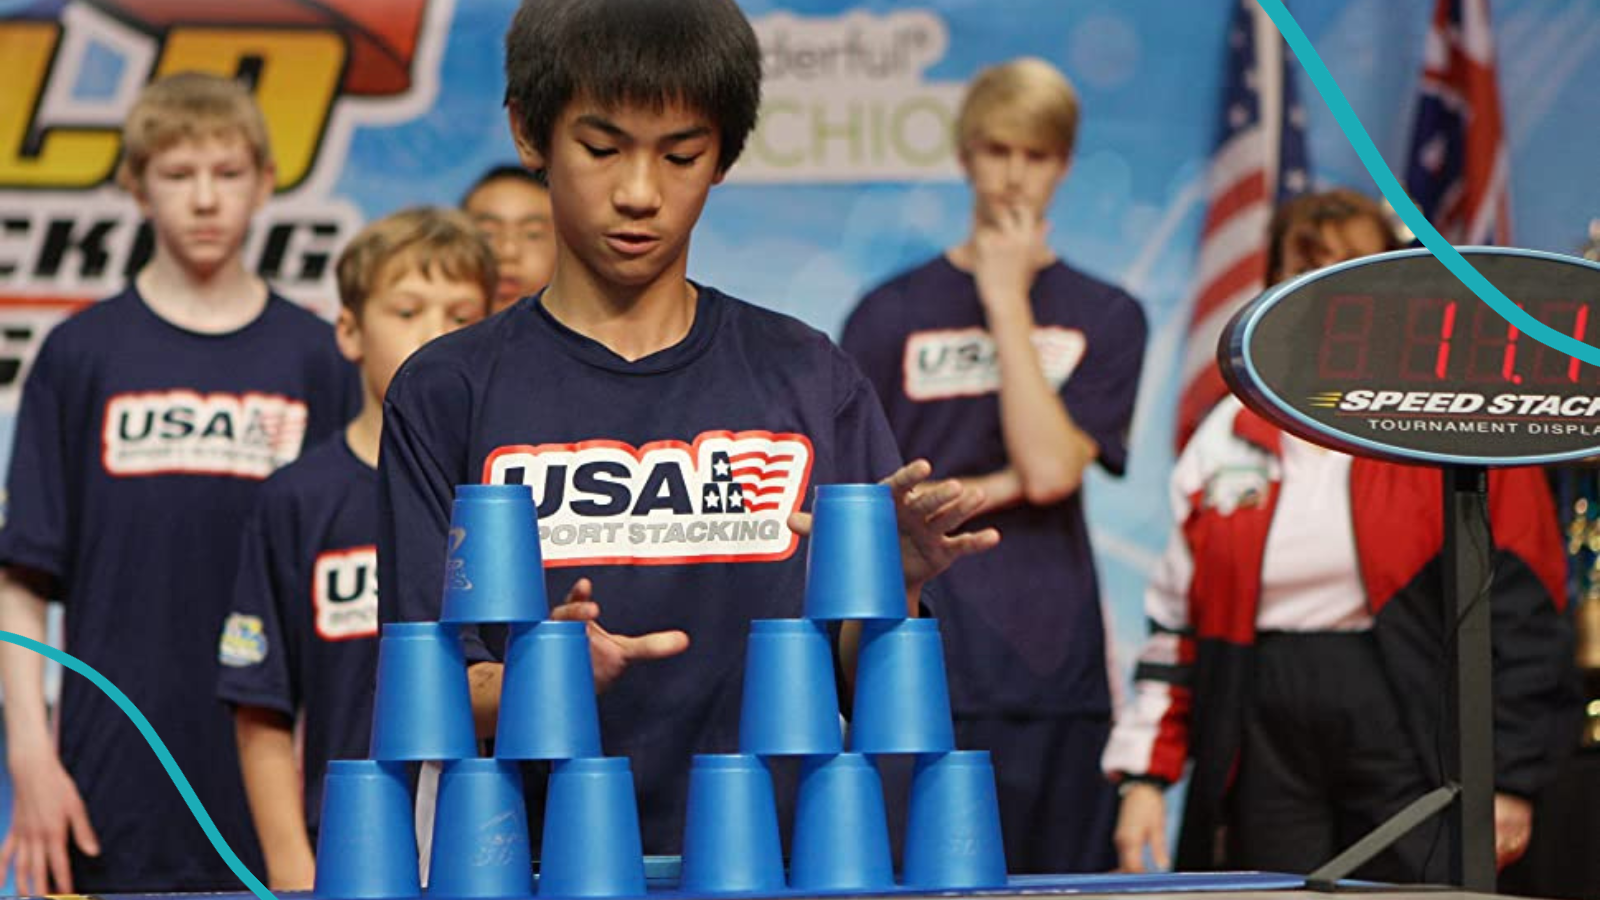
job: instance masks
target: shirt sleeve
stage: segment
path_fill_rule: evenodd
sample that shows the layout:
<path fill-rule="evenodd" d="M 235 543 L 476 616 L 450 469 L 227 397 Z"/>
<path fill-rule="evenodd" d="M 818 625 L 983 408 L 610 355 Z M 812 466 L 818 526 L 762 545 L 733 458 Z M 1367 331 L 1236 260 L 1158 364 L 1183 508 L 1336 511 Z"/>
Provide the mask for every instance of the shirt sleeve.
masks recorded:
<path fill-rule="evenodd" d="M 1074 423 L 1094 440 L 1099 448 L 1098 462 L 1111 474 L 1121 476 L 1126 470 L 1129 435 L 1141 375 L 1147 332 L 1146 318 L 1139 304 L 1126 294 L 1117 292 L 1112 295 L 1112 310 L 1107 320 L 1092 336 L 1085 356 L 1079 367 L 1061 387 L 1060 397 Z"/>
<path fill-rule="evenodd" d="M 886 404 L 902 389 L 903 341 L 898 328 L 884 327 L 879 311 L 888 302 L 885 296 L 889 288 L 879 288 L 866 296 L 846 320 L 839 345 L 853 360 L 872 387 L 881 403 Z"/>
<path fill-rule="evenodd" d="M 1193 669 L 1197 647 L 1189 607 L 1189 590 L 1195 567 L 1184 527 L 1211 472 L 1202 449 L 1205 441 L 1198 437 L 1188 445 L 1176 463 L 1169 484 L 1172 524 L 1165 551 L 1147 584 L 1143 601 L 1149 633 L 1137 659 L 1131 692 L 1116 717 L 1100 763 L 1110 778 L 1145 777 L 1171 784 L 1181 778 L 1189 751 L 1193 704 Z M 1214 434 L 1224 422 L 1209 422 L 1205 435 Z"/>
<path fill-rule="evenodd" d="M 454 487 L 466 477 L 465 431 L 470 408 L 470 391 L 459 374 L 415 357 L 396 375 L 387 394 L 378 468 L 379 496 L 379 622 L 434 621 L 440 617 L 444 559 Z"/>
<path fill-rule="evenodd" d="M 29 568 L 50 576 L 61 588 L 70 578 L 69 518 L 67 489 L 68 477 L 67 419 L 62 374 L 68 370 L 61 361 L 58 342 L 47 338 L 24 384 L 9 467 L 4 527 L 0 531 L 0 564 Z M 74 435 L 79 440 L 98 440 L 98 434 Z"/>
<path fill-rule="evenodd" d="M 281 545 L 283 536 L 268 526 L 269 509 L 281 501 L 265 490 L 243 531 L 231 608 L 224 624 L 218 647 L 218 698 L 233 704 L 259 707 L 294 716 L 302 701 L 295 657 L 305 650 L 294 644 L 306 636 L 294 634 L 288 611 L 292 604 L 310 602 L 296 590 L 298 580 L 285 567 L 293 547 Z"/>
<path fill-rule="evenodd" d="M 1554 779 L 1565 757 L 1575 745 L 1572 734 L 1581 715 L 1582 696 L 1573 645 L 1574 637 L 1569 617 L 1565 613 L 1565 558 L 1556 512 L 1543 470 L 1528 468 L 1493 470 L 1489 483 L 1489 503 L 1494 542 L 1496 546 L 1491 603 L 1494 700 L 1496 789 L 1531 798 Z"/>
<path fill-rule="evenodd" d="M 841 483 L 873 483 L 885 478 L 902 466 L 902 458 L 882 406 L 873 388 L 852 362 L 841 354 L 838 363 L 842 397 L 834 412 L 836 472 Z"/>

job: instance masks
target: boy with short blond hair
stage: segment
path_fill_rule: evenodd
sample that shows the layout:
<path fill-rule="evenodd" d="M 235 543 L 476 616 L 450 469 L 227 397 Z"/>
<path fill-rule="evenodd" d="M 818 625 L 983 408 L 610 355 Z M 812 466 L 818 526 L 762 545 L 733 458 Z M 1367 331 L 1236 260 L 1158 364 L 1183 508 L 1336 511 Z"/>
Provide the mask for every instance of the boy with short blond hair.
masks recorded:
<path fill-rule="evenodd" d="M 128 115 L 126 153 L 119 176 L 154 227 L 155 254 L 123 293 L 83 310 L 48 335 L 24 387 L 8 481 L 9 509 L 0 538 L 0 628 L 43 641 L 46 598 L 65 601 L 65 649 L 112 681 L 139 707 L 166 743 L 222 834 L 249 867 L 260 862 L 245 803 L 229 717 L 213 697 L 217 640 L 237 562 L 238 524 L 267 476 L 348 419 L 355 397 L 354 373 L 338 353 L 328 324 L 282 298 L 246 268 L 241 253 L 252 215 L 272 193 L 274 172 L 262 117 L 244 86 L 220 77 L 186 72 L 151 83 Z M 85 679 L 64 679 L 53 740 L 42 691 L 42 658 L 11 645 L 0 650 L 15 818 L 0 854 L 0 871 L 15 868 L 19 893 L 237 890 L 239 882 L 214 850 L 160 763 L 122 711 Z"/>
<path fill-rule="evenodd" d="M 552 596 L 568 598 L 551 615 L 588 622 L 606 754 L 631 757 L 646 853 L 678 851 L 692 754 L 736 750 L 744 649 L 750 620 L 801 615 L 807 518 L 801 511 L 814 485 L 887 479 L 899 504 L 908 605 L 951 559 L 994 545 L 994 532 L 951 535 L 978 500 L 953 483 L 929 483 L 926 462 L 901 467 L 877 399 L 852 363 L 819 331 L 685 278 L 689 239 L 707 196 L 738 158 L 760 106 L 761 54 L 754 32 L 733 0 L 528 0 L 517 13 L 506 41 L 509 119 L 525 166 L 547 173 L 557 246 L 555 275 L 542 294 L 478 325 L 441 339 L 408 360 L 389 390 L 381 459 L 380 606 L 385 620 L 437 619 L 453 486 L 477 482 L 529 484 L 539 504 L 543 559 Z M 473 694 L 480 730 L 492 733 L 499 703 L 500 649 L 492 638 L 471 649 Z M 648 676 L 627 670 L 648 660 Z"/>
<path fill-rule="evenodd" d="M 958 746 L 992 752 L 1008 859 L 1012 872 L 1102 871 L 1115 865 L 1111 837 L 1116 797 L 1097 769 L 1111 713 L 1101 604 L 1080 487 L 1087 467 L 1097 462 L 1111 475 L 1123 474 L 1146 334 L 1144 313 L 1128 294 L 1064 264 L 1046 242 L 1046 212 L 1070 165 L 1079 119 L 1078 97 L 1067 79 L 1046 61 L 1023 57 L 985 70 L 971 83 L 954 129 L 959 155 L 973 193 L 971 233 L 964 242 L 872 290 L 849 317 L 841 343 L 855 358 L 882 398 L 902 454 L 928 457 L 938 468 L 982 488 L 988 499 L 978 522 L 1000 529 L 1007 539 L 998 551 L 956 563 L 946 577 L 946 598 L 935 611 L 943 621 Z"/>
<path fill-rule="evenodd" d="M 346 428 L 267 480 L 245 532 L 232 608 L 219 651 L 222 666 L 217 695 L 233 706 L 244 779 L 273 890 L 303 890 L 312 888 L 323 776 L 330 759 L 365 758 L 368 750 L 378 630 L 376 469 L 384 392 L 402 360 L 431 339 L 483 318 L 496 284 L 495 259 L 464 214 L 445 209 L 413 208 L 382 218 L 360 231 L 336 263 L 342 307 L 336 331 L 341 352 L 359 367 L 366 394 L 362 412 Z M 293 732 L 300 720 L 303 761 L 297 770 Z M 238 633 L 258 636 L 243 649 L 230 638 Z"/>

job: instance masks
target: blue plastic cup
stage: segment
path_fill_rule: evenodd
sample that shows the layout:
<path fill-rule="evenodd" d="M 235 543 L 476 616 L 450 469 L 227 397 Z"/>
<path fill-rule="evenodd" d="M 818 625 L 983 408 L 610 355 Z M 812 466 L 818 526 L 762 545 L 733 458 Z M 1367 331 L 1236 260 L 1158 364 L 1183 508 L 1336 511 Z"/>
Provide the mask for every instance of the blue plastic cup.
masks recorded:
<path fill-rule="evenodd" d="M 785 886 L 781 846 L 772 777 L 763 760 L 748 754 L 696 755 L 691 768 L 684 838 L 680 890 L 689 894 L 766 893 L 781 891 Z"/>
<path fill-rule="evenodd" d="M 955 749 L 952 721 L 941 638 L 936 619 L 907 619 L 896 622 L 864 622 L 856 667 L 856 684 L 848 740 L 851 751 L 869 754 L 906 753 L 924 754 L 949 752 Z"/>
<path fill-rule="evenodd" d="M 631 770 L 626 756 L 559 761 L 553 765 L 546 800 L 538 893 L 542 897 L 633 897 L 645 894 L 646 884 L 641 838 Z"/>
<path fill-rule="evenodd" d="M 442 899 L 528 897 L 533 889 L 529 836 L 520 775 L 515 762 L 468 758 L 444 764 L 439 783 L 429 870 L 428 896 Z"/>
<path fill-rule="evenodd" d="M 383 761 L 415 761 L 463 759 L 477 756 L 476 741 L 465 661 L 457 626 L 434 623 L 385 623 L 380 641 L 370 758 Z"/>
<path fill-rule="evenodd" d="M 602 755 L 592 664 L 585 622 L 553 621 L 513 626 L 503 676 L 494 755 L 502 759 L 529 760 L 561 760 Z"/>
<path fill-rule="evenodd" d="M 831 646 L 822 623 L 801 619 L 753 620 L 748 637 L 741 711 L 739 748 L 742 753 L 773 756 L 788 755 L 834 755 L 843 749 Z"/>
<path fill-rule="evenodd" d="M 906 596 L 893 496 L 887 484 L 843 484 L 817 486 L 812 509 L 814 520 L 808 548 L 804 616 L 815 620 L 900 619 L 907 616 Z"/>
<path fill-rule="evenodd" d="M 894 881 L 890 846 L 881 781 L 875 767 L 861 754 L 845 753 L 833 757 L 809 759 L 803 764 L 792 836 L 790 888 L 802 891 L 877 891 L 894 889 Z"/>
<path fill-rule="evenodd" d="M 403 766 L 368 760 L 331 760 L 325 774 L 313 896 L 333 900 L 370 900 L 374 898 L 414 898 L 420 894 L 414 812 Z"/>
<path fill-rule="evenodd" d="M 454 623 L 508 623 L 535 622 L 547 619 L 549 610 L 532 488 L 525 485 L 460 485 L 456 487 L 447 550 L 440 621 Z"/>
<path fill-rule="evenodd" d="M 992 763 L 988 751 L 958 751 L 918 758 L 912 780 L 904 854 L 903 879 L 904 887 L 933 890 L 950 890 L 1004 887 L 1008 877 Z"/>

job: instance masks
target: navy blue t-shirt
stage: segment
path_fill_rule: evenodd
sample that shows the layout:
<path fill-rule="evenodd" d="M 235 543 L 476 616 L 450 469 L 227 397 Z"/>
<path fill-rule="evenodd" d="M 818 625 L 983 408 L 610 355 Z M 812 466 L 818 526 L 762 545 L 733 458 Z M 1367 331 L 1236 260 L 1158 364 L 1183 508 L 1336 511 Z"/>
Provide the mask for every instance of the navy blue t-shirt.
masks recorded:
<path fill-rule="evenodd" d="M 974 520 L 971 527 L 995 526 L 1003 537 L 996 550 L 957 561 L 944 577 L 944 601 L 936 610 L 946 643 L 953 704 L 958 712 L 976 714 L 1104 714 L 1110 709 L 1102 614 L 1096 574 L 1080 491 L 1054 506 L 1016 505 Z M 927 458 L 941 476 L 979 476 L 1009 465 L 1000 425 L 998 360 L 973 277 L 941 256 L 869 292 L 849 318 L 841 342 L 876 387 L 905 458 Z M 1099 463 L 1112 474 L 1122 475 L 1146 336 L 1145 315 L 1130 295 L 1057 262 L 1040 271 L 1029 294 L 1036 325 L 1033 338 L 1045 376 L 1054 386 L 1073 421 L 1099 444 Z"/>
<path fill-rule="evenodd" d="M 267 481 L 245 529 L 231 611 L 225 623 L 219 651 L 221 667 L 217 694 L 229 703 L 275 710 L 293 718 L 304 714 L 303 757 L 305 815 L 313 847 L 320 818 L 323 777 L 329 760 L 367 758 L 377 654 L 377 472 L 353 454 L 341 433 L 317 446 Z"/>
<path fill-rule="evenodd" d="M 217 643 L 236 572 L 240 529 L 264 478 L 299 455 L 303 444 L 331 435 L 353 412 L 360 390 L 353 368 L 338 354 L 329 324 L 275 295 L 252 323 L 227 334 L 202 334 L 181 329 L 156 315 L 132 287 L 63 321 L 46 339 L 24 387 L 8 481 L 9 509 L 0 538 L 0 563 L 37 570 L 55 579 L 54 597 L 65 602 L 65 648 L 113 682 L 142 710 L 175 758 L 223 835 L 254 871 L 260 862 L 242 787 L 231 717 L 215 696 Z M 239 882 L 215 852 L 155 755 L 123 712 L 86 678 L 65 677 L 58 716 L 60 757 L 77 784 L 103 848 L 100 858 L 74 857 L 74 885 L 85 892 L 237 889 Z"/>
<path fill-rule="evenodd" d="M 389 389 L 380 466 L 380 608 L 383 621 L 437 618 L 453 485 L 478 482 L 531 484 L 538 506 L 550 602 L 558 604 L 578 577 L 590 577 L 606 629 L 627 635 L 683 628 L 693 643 L 679 657 L 637 665 L 599 699 L 604 752 L 632 757 L 646 852 L 669 853 L 678 850 L 691 754 L 736 751 L 745 644 L 751 619 L 799 617 L 802 610 L 805 553 L 785 523 L 790 511 L 807 507 L 814 485 L 878 481 L 898 468 L 898 454 L 877 398 L 851 361 L 819 331 L 701 286 L 693 327 L 679 344 L 632 362 L 558 323 L 533 296 L 503 314 L 434 341 L 407 361 Z"/>

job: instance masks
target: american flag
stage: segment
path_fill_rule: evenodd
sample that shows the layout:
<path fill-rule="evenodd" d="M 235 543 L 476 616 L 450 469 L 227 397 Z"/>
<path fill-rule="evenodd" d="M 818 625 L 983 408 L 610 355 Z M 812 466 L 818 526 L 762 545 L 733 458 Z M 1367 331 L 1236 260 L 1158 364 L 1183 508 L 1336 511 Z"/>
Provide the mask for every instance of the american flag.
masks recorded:
<path fill-rule="evenodd" d="M 1453 244 L 1510 244 L 1511 238 L 1508 166 L 1509 162 L 1496 81 L 1493 40 L 1487 0 L 1437 0 L 1427 41 L 1406 179 L 1407 190 L 1427 218 Z"/>
<path fill-rule="evenodd" d="M 1217 344 L 1230 315 L 1264 288 L 1268 225 L 1274 206 L 1308 187 L 1308 160 L 1305 143 L 1305 110 L 1297 100 L 1284 45 L 1273 23 L 1254 0 L 1239 0 L 1228 29 L 1227 67 L 1217 142 L 1207 177 L 1208 207 L 1202 233 L 1197 276 L 1185 352 L 1177 434 L 1179 449 L 1227 389 L 1216 363 Z"/>

